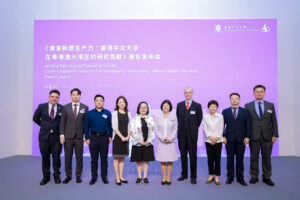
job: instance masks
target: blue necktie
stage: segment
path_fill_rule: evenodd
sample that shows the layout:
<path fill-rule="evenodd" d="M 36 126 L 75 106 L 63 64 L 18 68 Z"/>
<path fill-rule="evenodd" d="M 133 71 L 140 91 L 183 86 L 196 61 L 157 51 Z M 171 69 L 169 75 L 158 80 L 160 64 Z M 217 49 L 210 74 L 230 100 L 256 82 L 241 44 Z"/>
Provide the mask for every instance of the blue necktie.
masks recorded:
<path fill-rule="evenodd" d="M 263 115 L 261 104 L 261 102 L 258 102 L 259 106 L 259 118 L 261 119 Z"/>

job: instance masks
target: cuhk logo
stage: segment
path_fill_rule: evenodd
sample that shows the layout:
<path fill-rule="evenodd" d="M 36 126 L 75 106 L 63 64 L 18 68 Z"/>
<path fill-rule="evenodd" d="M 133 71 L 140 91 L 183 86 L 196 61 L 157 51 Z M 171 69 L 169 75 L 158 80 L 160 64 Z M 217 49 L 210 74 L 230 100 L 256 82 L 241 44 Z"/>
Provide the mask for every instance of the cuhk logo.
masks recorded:
<path fill-rule="evenodd" d="M 221 32 L 221 25 L 215 25 L 215 31 L 217 32 Z"/>
<path fill-rule="evenodd" d="M 265 24 L 264 25 L 262 28 L 262 32 L 269 32 L 270 31 L 270 27 Z"/>

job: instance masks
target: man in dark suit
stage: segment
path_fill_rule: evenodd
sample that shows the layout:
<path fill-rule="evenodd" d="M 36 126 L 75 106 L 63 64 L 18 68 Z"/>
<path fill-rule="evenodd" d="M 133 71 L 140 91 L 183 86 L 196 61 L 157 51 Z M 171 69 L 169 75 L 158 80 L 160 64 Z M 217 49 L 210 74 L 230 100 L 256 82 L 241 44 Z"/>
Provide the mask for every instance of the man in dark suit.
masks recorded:
<path fill-rule="evenodd" d="M 263 182 L 270 186 L 274 186 L 274 184 L 270 177 L 272 173 L 271 160 L 272 148 L 278 137 L 278 128 L 275 110 L 274 104 L 264 100 L 265 92 L 265 87 L 262 85 L 256 85 L 253 90 L 256 100 L 246 104 L 245 107 L 249 112 L 252 120 L 252 135 L 250 143 L 250 152 L 251 156 L 250 165 L 250 172 L 251 178 L 249 183 L 254 184 L 258 182 L 259 164 L 259 154 L 261 150 L 262 161 Z"/>
<path fill-rule="evenodd" d="M 62 110 L 62 114 L 60 124 L 60 141 L 63 146 L 64 144 L 65 160 L 65 169 L 66 177 L 63 183 L 66 184 L 72 179 L 72 163 L 73 151 L 75 148 L 76 164 L 76 182 L 81 184 L 82 180 L 81 178 L 83 166 L 83 156 L 84 134 L 84 124 L 87 112 L 88 112 L 88 106 L 80 102 L 81 92 L 78 88 L 74 88 L 71 93 L 72 102 L 64 106 Z"/>
<path fill-rule="evenodd" d="M 52 154 L 54 175 L 54 179 L 56 184 L 61 183 L 60 176 L 60 169 L 61 165 L 60 156 L 62 147 L 59 141 L 59 129 L 62 109 L 62 105 L 58 104 L 60 93 L 58 90 L 51 90 L 49 94 L 49 102 L 39 105 L 34 114 L 33 120 L 36 124 L 40 126 L 39 137 L 39 146 L 42 157 L 42 166 L 43 178 L 40 183 L 40 185 L 46 185 L 50 180 L 50 154 Z"/>
<path fill-rule="evenodd" d="M 193 92 L 192 88 L 188 87 L 184 90 L 185 100 L 177 104 L 177 108 L 176 112 L 178 123 L 178 137 L 179 147 L 181 158 L 181 164 L 182 168 L 181 177 L 178 178 L 178 182 L 187 179 L 188 175 L 187 151 L 189 154 L 190 161 L 191 181 L 192 184 L 196 184 L 197 172 L 197 152 L 198 130 L 202 120 L 202 108 L 200 104 L 192 100 Z"/>
<path fill-rule="evenodd" d="M 237 93 L 231 93 L 230 95 L 231 107 L 224 109 L 222 113 L 224 117 L 224 127 L 223 141 L 226 146 L 227 158 L 227 179 L 226 184 L 232 184 L 234 177 L 234 156 L 236 156 L 236 174 L 237 180 L 242 186 L 247 186 L 243 173 L 244 173 L 244 165 L 243 161 L 244 159 L 245 147 L 249 142 L 251 135 L 251 122 L 249 114 L 247 110 L 239 106 L 240 99 L 240 95 Z"/>

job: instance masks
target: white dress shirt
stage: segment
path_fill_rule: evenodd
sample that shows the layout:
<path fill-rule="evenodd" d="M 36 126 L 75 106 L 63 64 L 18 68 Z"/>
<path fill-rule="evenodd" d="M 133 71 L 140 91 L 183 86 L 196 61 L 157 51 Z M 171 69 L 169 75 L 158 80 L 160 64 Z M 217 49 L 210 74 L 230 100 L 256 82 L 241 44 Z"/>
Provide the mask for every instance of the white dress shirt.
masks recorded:
<path fill-rule="evenodd" d="M 205 142 L 211 143 L 212 142 L 209 138 L 210 136 L 218 138 L 217 143 L 222 142 L 223 142 L 223 137 L 222 137 L 224 129 L 224 119 L 222 114 L 216 113 L 215 114 L 215 115 L 206 114 L 203 118 L 203 129 L 205 136 Z"/>

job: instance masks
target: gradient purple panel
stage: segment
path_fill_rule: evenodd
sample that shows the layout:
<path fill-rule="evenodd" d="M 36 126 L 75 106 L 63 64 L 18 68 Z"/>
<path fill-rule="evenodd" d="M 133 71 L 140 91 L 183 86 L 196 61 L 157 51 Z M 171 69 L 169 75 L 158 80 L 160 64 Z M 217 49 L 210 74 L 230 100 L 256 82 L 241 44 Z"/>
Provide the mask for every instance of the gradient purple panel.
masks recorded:
<path fill-rule="evenodd" d="M 252 87 L 257 84 L 263 84 L 267 87 L 266 100 L 274 102 L 277 109 L 277 34 L 276 19 L 251 19 L 247 20 L 39 20 L 35 20 L 34 69 L 34 92 L 33 109 L 37 109 L 38 103 L 48 102 L 48 93 L 51 89 L 55 88 L 61 91 L 60 104 L 70 103 L 70 90 L 75 87 L 81 88 L 82 92 L 81 102 L 87 104 L 90 108 L 94 107 L 93 98 L 95 94 L 101 94 L 105 96 L 105 108 L 114 111 L 116 97 L 123 94 L 128 99 L 130 111 L 134 114 L 138 103 L 143 100 L 149 102 L 151 109 L 151 115 L 156 116 L 160 111 L 160 104 L 165 99 L 170 99 L 175 109 L 178 102 L 184 100 L 183 91 L 187 85 L 194 89 L 194 100 L 202 104 L 204 112 L 208 111 L 206 105 L 209 100 L 214 99 L 218 101 L 220 105 L 219 111 L 230 106 L 229 97 L 230 92 L 237 92 L 241 94 L 241 105 L 253 100 Z M 40 155 L 38 144 L 38 133 L 39 127 L 33 124 L 33 155 Z M 198 155 L 206 155 L 203 139 L 202 128 L 199 132 Z M 278 142 L 273 147 L 273 156 L 278 156 Z M 85 155 L 90 153 L 85 145 Z M 248 147 L 245 155 L 249 155 Z"/>

